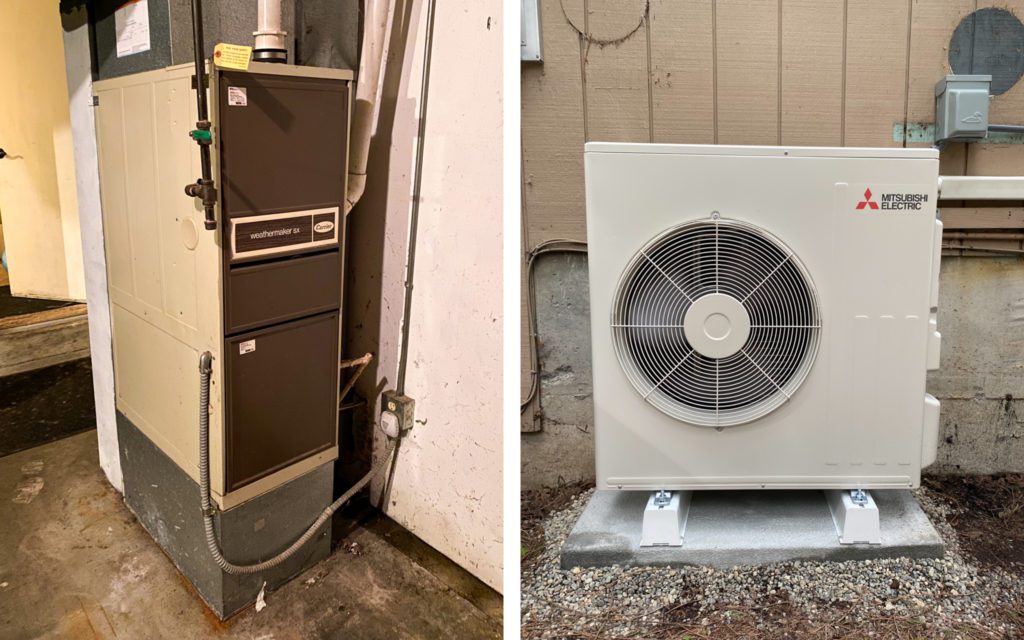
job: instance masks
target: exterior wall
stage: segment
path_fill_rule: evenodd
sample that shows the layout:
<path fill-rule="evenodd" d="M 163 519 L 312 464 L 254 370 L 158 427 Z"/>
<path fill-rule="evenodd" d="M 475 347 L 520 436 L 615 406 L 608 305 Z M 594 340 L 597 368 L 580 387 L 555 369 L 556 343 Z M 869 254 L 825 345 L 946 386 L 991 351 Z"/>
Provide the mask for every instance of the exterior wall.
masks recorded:
<path fill-rule="evenodd" d="M 541 337 L 540 356 L 540 410 L 543 417 L 541 431 L 522 435 L 521 461 L 523 489 L 557 485 L 562 482 L 593 479 L 595 471 L 591 363 L 589 288 L 586 257 L 578 254 L 545 256 L 539 258 L 535 267 L 537 328 Z"/>
<path fill-rule="evenodd" d="M 953 30 L 968 13 L 995 4 L 982 0 L 826 2 L 803 0 L 541 0 L 542 63 L 522 66 L 523 255 L 551 238 L 586 240 L 582 149 L 585 141 L 851 146 L 911 146 L 929 143 L 905 143 L 909 133 L 934 120 L 934 83 L 950 71 L 947 56 Z M 1018 259 L 999 257 L 947 257 L 943 262 L 939 328 L 943 335 L 943 370 L 929 379 L 931 391 L 943 401 L 943 440 L 935 470 L 969 472 L 1024 471 L 1024 457 L 1013 447 L 1022 437 L 1005 394 L 1016 396 L 1006 372 L 1024 363 L 1024 353 L 1011 347 L 989 357 L 993 335 L 1013 337 L 1018 332 L 1014 313 L 1024 292 Z M 523 411 L 521 444 L 524 489 L 593 477 L 592 408 L 589 393 L 589 317 L 580 301 L 586 281 L 585 256 L 544 256 L 536 261 L 535 277 L 540 396 Z M 943 175 L 1024 175 L 1024 145 L 951 144 L 941 153 Z M 943 202 L 947 230 L 1021 230 L 1022 202 L 1005 203 L 1003 209 L 966 209 L 962 202 Z M 990 121 L 1020 124 L 1024 118 L 1024 80 L 991 101 Z M 524 303 L 522 394 L 530 389 L 529 326 Z M 1024 19 L 1024 0 L 997 3 Z"/>
<path fill-rule="evenodd" d="M 941 400 L 942 419 L 938 457 L 932 472 L 963 473 L 1024 472 L 1024 411 L 1021 404 L 1024 397 L 1024 305 L 1023 266 L 1018 258 L 945 258 L 942 264 L 938 323 L 943 336 L 942 367 L 929 375 L 928 390 Z"/>
<path fill-rule="evenodd" d="M 406 394 L 416 400 L 416 425 L 399 448 L 393 474 L 374 483 L 374 494 L 388 515 L 495 589 L 502 589 L 502 454 L 501 375 L 502 295 L 501 86 L 502 6 L 498 0 L 468 3 L 438 2 L 424 146 L 423 176 L 411 316 Z M 396 386 L 413 170 L 415 157 L 426 4 L 398 1 L 383 86 L 385 95 L 371 147 L 366 194 L 350 214 L 349 355 L 373 351 L 378 359 L 359 382 L 360 393 L 369 399 L 371 421 L 377 422 L 379 392 Z M 401 22 L 409 21 L 411 34 L 405 42 Z M 374 427 L 377 457 L 384 444 Z"/>

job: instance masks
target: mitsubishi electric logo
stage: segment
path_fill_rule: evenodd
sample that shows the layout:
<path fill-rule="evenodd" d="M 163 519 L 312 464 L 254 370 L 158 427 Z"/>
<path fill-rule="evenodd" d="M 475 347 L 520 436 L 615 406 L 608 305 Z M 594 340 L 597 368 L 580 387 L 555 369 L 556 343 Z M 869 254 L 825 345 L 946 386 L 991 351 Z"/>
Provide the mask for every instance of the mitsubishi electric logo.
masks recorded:
<path fill-rule="evenodd" d="M 866 207 L 870 207 L 870 209 L 875 210 L 879 209 L 879 205 L 871 199 L 873 195 L 869 187 L 864 193 L 864 200 L 859 202 L 856 207 L 857 210 L 862 210 Z"/>
<path fill-rule="evenodd" d="M 921 193 L 881 193 L 878 201 L 874 200 L 874 195 L 870 188 L 864 190 L 863 199 L 857 203 L 855 209 L 859 211 L 867 209 L 897 212 L 901 211 L 912 212 L 921 210 L 923 205 L 928 202 L 928 195 Z"/>

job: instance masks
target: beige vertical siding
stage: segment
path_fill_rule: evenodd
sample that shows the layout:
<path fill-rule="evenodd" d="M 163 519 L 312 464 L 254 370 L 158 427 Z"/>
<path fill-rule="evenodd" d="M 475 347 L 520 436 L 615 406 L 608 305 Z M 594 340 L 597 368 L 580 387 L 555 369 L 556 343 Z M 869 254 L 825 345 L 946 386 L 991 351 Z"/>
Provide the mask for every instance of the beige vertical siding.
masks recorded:
<path fill-rule="evenodd" d="M 627 0 L 540 0 L 544 63 L 522 66 L 522 142 L 524 238 L 525 251 L 550 238 L 586 239 L 582 153 L 584 140 L 796 145 L 895 146 L 893 128 L 933 120 L 934 83 L 949 71 L 947 44 L 958 22 L 971 11 L 988 5 L 1001 6 L 1024 18 L 1024 0 Z M 971 145 L 953 144 L 942 152 L 942 171 L 946 174 L 1007 175 L 1024 173 L 1024 145 Z M 1024 120 L 1024 81 L 991 101 L 991 121 L 1017 124 Z M 529 367 L 524 365 L 524 394 L 529 382 Z M 524 364 L 526 360 L 526 320 L 524 316 Z M 524 427 L 529 427 L 531 412 L 525 412 Z"/>
<path fill-rule="evenodd" d="M 845 47 L 845 23 L 846 7 L 842 2 L 822 3 L 816 0 L 789 0 L 781 6 L 781 103 L 780 140 L 783 145 L 841 145 L 842 139 Z"/>
<path fill-rule="evenodd" d="M 715 71 L 712 0 L 691 0 L 693 1 L 658 3 L 652 6 L 650 24 L 652 96 L 651 111 L 656 141 L 668 143 L 713 143 L 715 134 Z"/>

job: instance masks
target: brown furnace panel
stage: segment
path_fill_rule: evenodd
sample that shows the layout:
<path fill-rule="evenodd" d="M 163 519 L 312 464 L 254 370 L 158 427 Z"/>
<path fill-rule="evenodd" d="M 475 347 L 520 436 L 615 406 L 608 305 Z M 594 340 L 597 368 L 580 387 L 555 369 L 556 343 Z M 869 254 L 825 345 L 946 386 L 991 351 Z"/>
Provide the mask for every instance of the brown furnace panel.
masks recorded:
<path fill-rule="evenodd" d="M 231 492 L 337 445 L 339 355 L 344 196 L 347 165 L 349 82 L 343 80 L 233 71 L 219 71 L 217 125 L 224 279 L 225 381 L 225 490 Z"/>
<path fill-rule="evenodd" d="M 347 167 L 348 81 L 224 71 L 219 84 L 219 135 L 221 169 L 222 210 L 226 217 L 232 217 L 337 206 L 343 202 Z"/>
<path fill-rule="evenodd" d="M 338 313 L 328 313 L 236 336 L 226 341 L 226 489 L 232 491 L 307 457 L 334 446 L 336 442 L 338 395 Z"/>

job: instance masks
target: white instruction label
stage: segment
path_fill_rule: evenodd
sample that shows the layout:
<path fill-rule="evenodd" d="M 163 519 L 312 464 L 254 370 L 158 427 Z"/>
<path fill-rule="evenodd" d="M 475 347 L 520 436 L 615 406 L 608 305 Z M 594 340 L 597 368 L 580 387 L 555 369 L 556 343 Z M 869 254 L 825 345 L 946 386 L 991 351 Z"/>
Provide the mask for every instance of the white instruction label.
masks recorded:
<path fill-rule="evenodd" d="M 240 355 L 244 355 L 256 351 L 256 346 L 254 338 L 253 340 L 249 340 L 239 343 L 239 351 Z"/>
<path fill-rule="evenodd" d="M 228 91 L 227 98 L 229 106 L 247 106 L 247 97 L 246 88 L 229 86 L 227 90 Z"/>
<path fill-rule="evenodd" d="M 115 11 L 116 56 L 119 58 L 138 53 L 149 51 L 151 46 L 148 4 L 148 0 L 133 0 Z"/>

